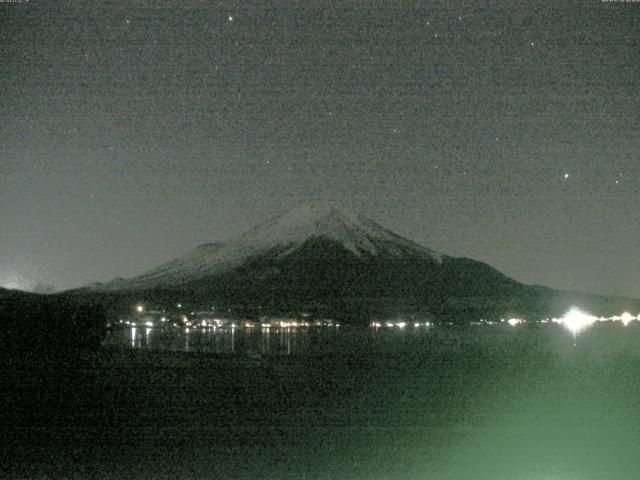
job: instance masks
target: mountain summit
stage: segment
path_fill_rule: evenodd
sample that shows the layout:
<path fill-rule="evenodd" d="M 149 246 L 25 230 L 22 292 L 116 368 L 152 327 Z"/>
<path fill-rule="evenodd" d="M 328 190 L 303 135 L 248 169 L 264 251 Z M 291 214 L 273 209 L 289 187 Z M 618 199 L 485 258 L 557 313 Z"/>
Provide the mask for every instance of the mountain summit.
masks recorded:
<path fill-rule="evenodd" d="M 402 255 L 408 253 L 440 258 L 439 254 L 403 238 L 385 229 L 376 223 L 359 214 L 345 208 L 334 202 L 322 201 L 306 202 L 278 217 L 248 232 L 229 244 L 235 248 L 262 250 L 280 246 L 288 246 L 292 250 L 312 238 L 323 238 L 337 243 L 357 256 L 364 254 L 377 255 L 381 254 Z"/>
<path fill-rule="evenodd" d="M 427 248 L 396 235 L 371 220 L 344 207 L 335 202 L 325 201 L 311 201 L 304 203 L 280 216 L 260 225 L 240 236 L 225 243 L 210 243 L 199 246 L 185 255 L 129 280 L 119 279 L 96 287 L 114 290 L 144 288 L 170 287 L 218 274 L 240 266 L 249 260 L 264 256 L 282 259 L 295 252 L 311 240 L 323 240 L 341 248 L 357 257 L 393 256 L 398 258 L 405 256 L 427 258 L 438 262 L 442 262 L 442 255 Z"/>

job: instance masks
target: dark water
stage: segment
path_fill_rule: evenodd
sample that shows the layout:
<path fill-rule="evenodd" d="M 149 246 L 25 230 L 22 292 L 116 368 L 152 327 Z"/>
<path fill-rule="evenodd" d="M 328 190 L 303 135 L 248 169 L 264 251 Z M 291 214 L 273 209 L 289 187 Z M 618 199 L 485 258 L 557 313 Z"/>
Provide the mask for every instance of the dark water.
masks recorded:
<path fill-rule="evenodd" d="M 640 354 L 640 324 L 635 322 L 626 327 L 617 322 L 606 322 L 598 323 L 577 335 L 575 341 L 572 334 L 560 325 L 551 324 L 525 325 L 481 325 L 461 327 L 445 326 L 406 325 L 399 327 L 356 328 L 343 325 L 295 327 L 285 327 L 273 326 L 266 328 L 257 323 L 248 328 L 238 321 L 238 325 L 230 326 L 199 328 L 176 328 L 172 325 L 159 327 L 119 325 L 110 332 L 105 342 L 106 347 L 140 350 L 249 356 L 288 356 L 357 353 L 378 355 L 434 347 L 441 348 L 451 354 L 468 347 L 495 349 L 516 338 L 520 339 L 528 336 L 537 341 L 544 337 L 544 348 L 565 360 L 580 357 L 596 360 L 622 354 L 634 356 Z"/>
<path fill-rule="evenodd" d="M 579 335 L 574 349 L 572 336 L 559 326 L 442 327 L 370 330 L 342 327 L 263 332 L 259 329 L 190 333 L 189 342 L 181 331 L 175 337 L 124 329 L 113 333 L 107 347 L 78 366 L 41 365 L 36 375 L 24 361 L 16 361 L 4 375 L 3 439 L 8 441 L 2 464 L 7 478 L 140 478 L 413 479 L 562 480 L 585 479 L 637 479 L 640 468 L 640 329 L 634 322 L 625 328 L 619 324 L 599 324 Z"/>
<path fill-rule="evenodd" d="M 264 328 L 259 325 L 247 328 L 243 326 L 233 327 L 229 326 L 200 328 L 176 328 L 172 325 L 160 328 L 143 326 L 134 327 L 123 325 L 114 329 L 107 338 L 107 346 L 148 350 L 195 352 L 214 354 L 267 355 L 292 355 L 314 353 L 326 353 L 338 350 L 344 337 L 344 328 L 335 326 L 287 327 L 272 327 Z M 354 333 L 350 332 L 346 337 L 353 337 Z M 356 330 L 357 334 L 362 333 Z"/>

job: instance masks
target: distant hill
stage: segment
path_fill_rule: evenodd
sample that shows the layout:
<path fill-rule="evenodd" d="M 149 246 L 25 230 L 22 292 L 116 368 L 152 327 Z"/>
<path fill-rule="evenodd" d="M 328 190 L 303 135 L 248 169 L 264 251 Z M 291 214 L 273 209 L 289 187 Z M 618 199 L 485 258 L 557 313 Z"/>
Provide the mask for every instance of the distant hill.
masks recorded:
<path fill-rule="evenodd" d="M 459 321 L 517 316 L 534 319 L 561 314 L 576 303 L 594 314 L 620 313 L 625 309 L 640 310 L 640 300 L 567 292 L 520 283 L 486 264 L 470 259 L 447 256 L 404 238 L 360 215 L 329 202 L 309 202 L 228 242 L 203 245 L 180 257 L 134 278 L 93 285 L 73 293 L 83 296 L 103 298 L 112 303 L 146 300 L 167 305 L 182 302 L 205 306 L 215 304 L 243 315 L 283 314 L 294 315 L 306 312 L 319 316 L 357 320 L 386 317 L 415 316 Z"/>
<path fill-rule="evenodd" d="M 1 287 L 0 288 L 0 298 L 19 297 L 24 297 L 33 296 L 37 295 L 30 292 L 22 291 L 23 290 L 8 289 Z"/>

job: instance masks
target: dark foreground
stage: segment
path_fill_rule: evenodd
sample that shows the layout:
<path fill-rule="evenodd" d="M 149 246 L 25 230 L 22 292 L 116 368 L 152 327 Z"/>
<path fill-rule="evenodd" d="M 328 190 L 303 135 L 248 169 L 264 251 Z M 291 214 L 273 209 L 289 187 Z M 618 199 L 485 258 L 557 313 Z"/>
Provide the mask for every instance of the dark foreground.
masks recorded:
<path fill-rule="evenodd" d="M 109 349 L 71 359 L 6 358 L 2 370 L 0 424 L 3 444 L 0 475 L 5 478 L 203 479 L 208 478 L 339 479 L 473 479 L 510 480 L 637 479 L 640 468 L 640 357 L 640 326 L 611 326 L 588 332 L 575 352 L 568 348 L 569 337 L 553 327 L 483 330 L 441 328 L 422 335 L 389 335 L 355 342 L 338 353 L 263 358 Z"/>

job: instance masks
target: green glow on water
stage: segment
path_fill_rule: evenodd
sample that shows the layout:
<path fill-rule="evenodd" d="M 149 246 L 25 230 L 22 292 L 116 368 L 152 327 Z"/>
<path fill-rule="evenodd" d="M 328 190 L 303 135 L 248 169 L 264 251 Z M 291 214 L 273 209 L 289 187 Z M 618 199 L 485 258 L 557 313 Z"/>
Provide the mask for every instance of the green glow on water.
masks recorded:
<path fill-rule="evenodd" d="M 35 431 L 32 439 L 13 441 L 14 477 L 78 477 L 109 471 L 113 478 L 219 478 L 332 479 L 535 480 L 636 480 L 640 464 L 640 330 L 635 321 L 625 327 L 621 322 L 596 324 L 582 332 L 577 347 L 572 346 L 572 334 L 560 325 L 451 328 L 326 331 L 327 336 L 304 337 L 302 331 L 295 334 L 296 355 L 248 356 L 246 335 L 255 335 L 258 347 L 268 338 L 283 352 L 295 347 L 276 328 L 264 333 L 237 328 L 210 341 L 235 341 L 233 354 L 144 349 L 145 327 L 137 329 L 134 349 L 130 330 L 124 331 L 121 347 L 104 349 L 92 362 L 92 367 L 64 387 L 75 394 L 54 399 L 76 403 L 56 413 L 56 427 L 49 432 Z M 46 412 L 53 400 L 41 395 L 27 396 L 29 386 L 16 368 L 9 371 L 20 391 L 16 406 L 25 398 L 42 399 L 41 409 Z M 199 343 L 195 328 L 188 337 L 192 349 Z M 31 422 L 11 431 L 28 433 Z"/>

